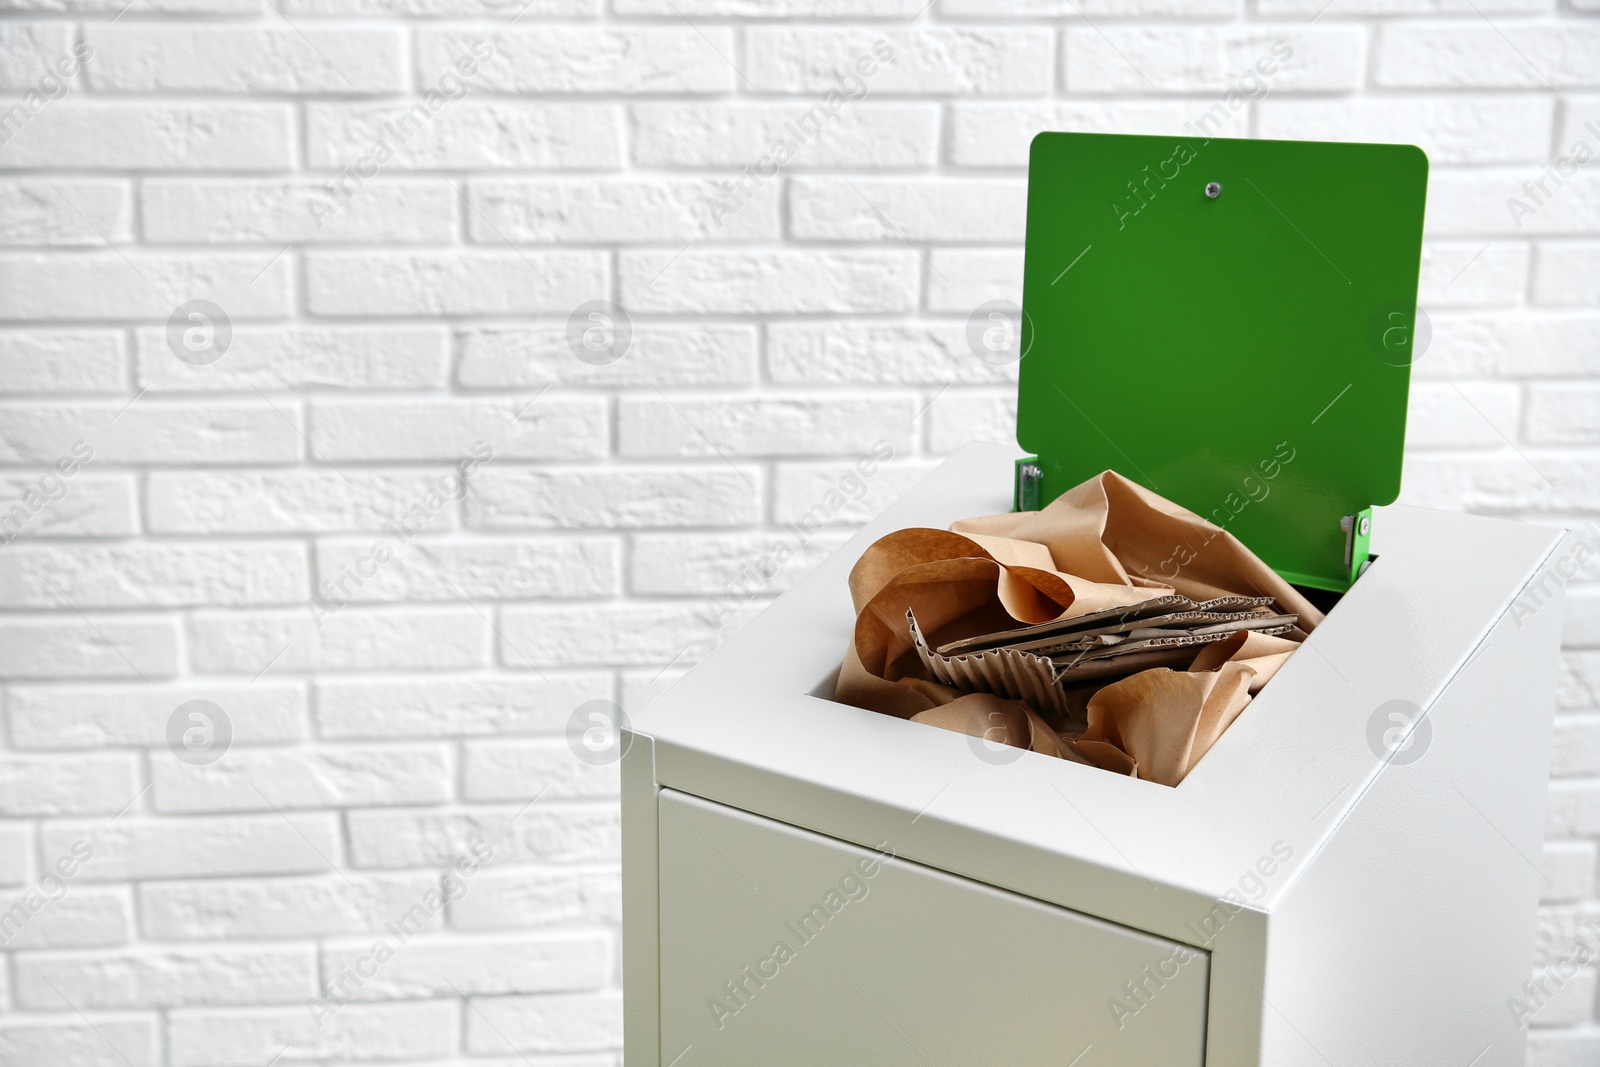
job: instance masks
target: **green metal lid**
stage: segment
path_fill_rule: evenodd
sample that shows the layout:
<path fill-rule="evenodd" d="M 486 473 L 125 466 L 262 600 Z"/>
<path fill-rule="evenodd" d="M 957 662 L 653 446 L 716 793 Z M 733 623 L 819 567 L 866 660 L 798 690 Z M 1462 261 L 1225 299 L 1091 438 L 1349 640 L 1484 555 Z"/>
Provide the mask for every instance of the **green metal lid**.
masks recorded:
<path fill-rule="evenodd" d="M 1042 133 L 1033 141 L 1030 161 L 1018 422 L 1018 443 L 1037 457 L 1019 479 L 1019 501 L 1039 506 L 1102 470 L 1110 468 L 1229 529 L 1291 583 L 1346 590 L 1364 559 L 1368 508 L 1393 501 L 1399 492 L 1411 360 L 1416 347 L 1416 299 L 1427 174 L 1427 157 L 1415 146 L 1060 133 Z"/>

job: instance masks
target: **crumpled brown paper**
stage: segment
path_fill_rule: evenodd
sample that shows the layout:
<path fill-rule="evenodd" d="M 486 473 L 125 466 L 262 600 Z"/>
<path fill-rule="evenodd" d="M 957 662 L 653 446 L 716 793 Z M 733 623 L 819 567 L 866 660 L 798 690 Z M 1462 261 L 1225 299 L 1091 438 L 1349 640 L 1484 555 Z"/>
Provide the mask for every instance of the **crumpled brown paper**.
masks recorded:
<path fill-rule="evenodd" d="M 1040 511 L 987 516 L 954 523 L 949 530 L 908 529 L 889 534 L 869 547 L 850 574 L 850 587 L 857 617 L 834 697 L 841 702 L 1171 785 L 1179 783 L 1324 615 L 1229 533 L 1109 470 L 1073 489 Z M 946 669 L 951 685 L 936 676 L 927 650 L 965 639 L 1140 603 L 1171 592 L 1202 602 L 1222 597 L 1272 597 L 1279 612 L 1297 616 L 1298 628 L 1277 636 L 1241 630 L 1222 640 L 1166 653 L 1184 662 L 1107 679 L 1074 682 L 1062 674 L 1054 691 L 974 692 L 972 676 Z"/>

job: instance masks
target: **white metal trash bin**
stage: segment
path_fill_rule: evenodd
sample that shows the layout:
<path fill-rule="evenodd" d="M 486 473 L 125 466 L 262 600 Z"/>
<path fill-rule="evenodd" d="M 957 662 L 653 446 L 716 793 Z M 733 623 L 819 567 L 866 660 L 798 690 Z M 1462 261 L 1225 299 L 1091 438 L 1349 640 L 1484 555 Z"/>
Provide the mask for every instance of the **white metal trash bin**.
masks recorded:
<path fill-rule="evenodd" d="M 845 579 L 863 549 L 888 532 L 1007 510 L 1018 454 L 1001 446 L 970 446 L 937 471 L 635 718 L 623 757 L 625 1044 L 629 1067 L 907 1064 L 1108 1067 L 1452 1064 L 1503 1067 L 1522 1064 L 1526 1036 L 1509 1006 L 1531 969 L 1560 615 L 1557 603 L 1516 604 L 1556 546 L 1561 532 L 1530 525 L 1395 506 L 1372 512 L 1372 564 L 1196 768 L 1175 789 L 1020 750 L 998 762 L 974 739 L 828 700 L 854 618 Z M 1401 721 L 1412 743 L 1398 754 L 1380 737 Z"/>

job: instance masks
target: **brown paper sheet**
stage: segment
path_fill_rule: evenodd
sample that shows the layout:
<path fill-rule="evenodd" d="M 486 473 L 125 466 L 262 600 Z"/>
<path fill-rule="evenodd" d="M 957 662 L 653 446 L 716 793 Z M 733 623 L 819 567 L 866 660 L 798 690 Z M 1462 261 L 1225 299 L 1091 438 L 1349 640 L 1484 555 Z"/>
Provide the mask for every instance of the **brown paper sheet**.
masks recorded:
<path fill-rule="evenodd" d="M 1056 733 L 1025 702 L 1004 699 L 988 694 L 970 694 L 911 717 L 913 721 L 935 726 L 993 742 L 1006 744 L 1086 764 L 1127 776 L 1136 776 L 1137 764 L 1118 747 L 1098 740 L 1071 740 Z"/>
<path fill-rule="evenodd" d="M 834 698 L 843 702 L 1169 785 L 1179 783 L 1324 615 L 1226 531 L 1109 471 L 1071 490 L 1041 511 L 981 517 L 954 523 L 950 530 L 907 529 L 885 536 L 868 548 L 849 576 L 857 618 Z M 1087 639 L 1084 647 L 1042 653 L 1005 644 L 1032 636 L 1029 627 L 1063 643 Z M 1198 612 L 1218 615 L 1215 621 L 1175 617 Z"/>

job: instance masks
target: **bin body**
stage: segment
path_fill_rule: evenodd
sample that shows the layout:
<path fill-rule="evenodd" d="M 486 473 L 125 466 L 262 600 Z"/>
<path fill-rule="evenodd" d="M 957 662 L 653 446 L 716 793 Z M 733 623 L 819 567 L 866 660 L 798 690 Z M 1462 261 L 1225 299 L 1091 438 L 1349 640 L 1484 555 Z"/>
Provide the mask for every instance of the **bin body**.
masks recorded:
<path fill-rule="evenodd" d="M 629 1067 L 774 1064 L 1269 1065 L 1450 1062 L 1521 1065 L 1525 1036 L 1509 1008 L 1531 968 L 1561 606 L 1522 595 L 1558 542 L 1559 530 L 1394 506 L 1374 521 L 1374 563 L 1182 784 L 1174 789 L 1019 750 L 997 753 L 963 736 L 827 700 L 854 619 L 845 578 L 864 547 L 883 534 L 1007 509 L 1014 450 L 975 444 L 953 458 L 636 717 L 623 760 L 625 1042 Z M 1401 713 L 1416 722 L 1410 746 L 1394 756 L 1380 742 Z"/>

